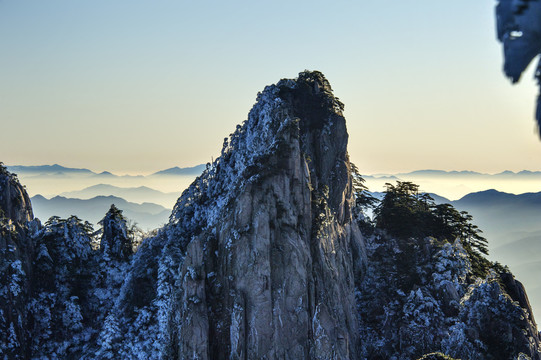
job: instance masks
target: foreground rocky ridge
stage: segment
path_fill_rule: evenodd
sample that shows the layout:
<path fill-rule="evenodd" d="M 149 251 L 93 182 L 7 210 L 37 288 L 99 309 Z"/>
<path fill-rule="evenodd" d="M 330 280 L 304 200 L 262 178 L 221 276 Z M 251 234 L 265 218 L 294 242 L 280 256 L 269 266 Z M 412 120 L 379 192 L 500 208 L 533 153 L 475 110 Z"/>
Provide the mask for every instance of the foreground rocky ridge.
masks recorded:
<path fill-rule="evenodd" d="M 261 92 L 247 119 L 224 143 L 221 156 L 180 196 L 168 224 L 142 243 L 133 255 L 133 238 L 120 211 L 113 207 L 104 218 L 98 235 L 79 219 L 51 219 L 42 226 L 27 209 L 24 189 L 1 191 L 17 194 L 23 207 L 0 201 L 5 214 L 14 214 L 4 224 L 16 224 L 18 230 L 0 234 L 6 250 L 0 254 L 1 269 L 20 269 L 17 275 L 4 276 L 0 323 L 0 357 L 14 358 L 237 359 L 274 358 L 297 359 L 413 359 L 435 351 L 466 359 L 512 359 L 522 353 L 539 360 L 539 337 L 524 289 L 508 272 L 498 270 L 481 279 L 472 272 L 470 261 L 459 241 L 442 241 L 431 238 L 399 240 L 373 228 L 362 237 L 357 214 L 347 149 L 348 137 L 340 101 L 333 96 L 329 83 L 320 72 L 303 72 L 295 80 L 282 80 Z"/>

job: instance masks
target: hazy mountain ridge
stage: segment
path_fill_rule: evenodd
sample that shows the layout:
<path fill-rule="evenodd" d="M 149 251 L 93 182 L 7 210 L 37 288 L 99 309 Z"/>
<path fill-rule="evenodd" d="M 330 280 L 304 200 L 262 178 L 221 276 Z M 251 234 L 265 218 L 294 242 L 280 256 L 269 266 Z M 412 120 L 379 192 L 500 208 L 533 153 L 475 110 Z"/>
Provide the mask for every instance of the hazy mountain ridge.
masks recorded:
<path fill-rule="evenodd" d="M 78 191 L 66 192 L 59 195 L 69 197 L 85 196 L 84 197 L 90 196 L 91 197 L 103 195 L 114 195 L 112 194 L 106 194 L 107 192 L 122 191 L 129 195 L 133 193 L 140 195 L 156 196 L 163 195 L 167 195 L 164 193 L 151 188 L 144 186 L 133 188 L 122 188 L 107 184 L 98 184 L 83 189 Z"/>
<path fill-rule="evenodd" d="M 159 204 L 169 209 L 172 209 L 174 204 L 180 195 L 180 192 L 165 193 L 146 186 L 133 187 L 129 188 L 115 186 L 107 184 L 97 184 L 80 190 L 60 193 L 60 196 L 71 198 L 88 199 L 98 196 L 108 196 L 110 195 L 119 197 L 131 202 L 141 203 L 146 202 Z"/>
<path fill-rule="evenodd" d="M 394 174 L 381 174 L 364 176 L 367 186 L 373 191 L 382 191 L 385 187 L 385 183 L 393 183 L 398 180 L 403 181 L 409 181 L 420 185 L 421 190 L 431 193 L 434 193 L 452 200 L 458 200 L 468 194 L 493 189 L 502 192 L 517 194 L 540 191 L 541 177 L 541 172 L 524 170 L 518 172 L 506 171 L 494 174 L 490 174 L 471 171 L 418 170 L 413 172 Z"/>
<path fill-rule="evenodd" d="M 473 193 L 466 195 L 458 201 L 455 201 L 456 204 L 463 204 L 465 205 L 470 204 L 485 205 L 496 204 L 500 205 L 505 204 L 505 206 L 535 206 L 533 207 L 541 206 L 541 192 L 517 194 L 512 194 L 492 189 Z"/>
<path fill-rule="evenodd" d="M 166 193 L 176 193 L 180 194 L 182 189 L 188 186 L 207 166 L 202 164 L 191 167 L 175 167 L 159 171 L 149 175 L 116 175 L 106 171 L 98 174 L 87 169 L 76 169 L 55 165 L 31 166 L 13 166 L 7 168 L 17 170 L 20 178 L 29 188 L 31 195 L 42 194 L 48 197 L 57 195 L 80 196 L 72 194 L 82 189 L 101 184 L 106 184 L 124 188 L 129 187 L 148 187 Z M 541 171 L 522 170 L 518 172 L 508 171 L 492 174 L 469 171 L 418 170 L 410 172 L 391 174 L 364 175 L 365 181 L 372 192 L 383 191 L 385 183 L 393 183 L 398 180 L 403 181 L 411 181 L 420 185 L 422 190 L 442 196 L 452 200 L 457 200 L 468 194 L 487 190 L 492 188 L 498 191 L 516 194 L 539 191 L 539 183 L 541 183 Z M 110 192 L 96 195 L 113 195 L 124 197 L 129 201 L 136 202 L 146 201 L 155 202 L 167 207 L 173 206 L 172 197 L 162 201 L 147 199 L 142 200 L 136 197 L 131 197 L 119 192 Z"/>
<path fill-rule="evenodd" d="M 121 177 L 132 177 L 170 175 L 177 175 L 181 176 L 188 175 L 199 175 L 204 170 L 205 166 L 204 164 L 197 165 L 192 167 L 175 167 L 166 169 L 147 175 L 116 175 L 109 171 L 103 171 L 99 173 L 93 171 L 85 168 L 74 168 L 66 167 L 56 164 L 52 165 L 6 165 L 6 167 L 10 172 L 18 174 L 20 176 L 24 174 L 32 174 L 45 176 L 46 175 L 78 175 L 99 176 L 110 177 L 108 176 Z"/>
<path fill-rule="evenodd" d="M 158 171 L 148 175 L 116 175 L 109 171 L 104 171 L 100 173 L 84 168 L 75 168 L 65 167 L 58 164 L 52 165 L 6 165 L 8 171 L 19 174 L 29 173 L 40 174 L 54 174 L 61 173 L 70 174 L 70 173 L 91 175 L 116 176 L 146 176 L 169 175 L 200 175 L 207 165 L 201 164 L 189 167 L 174 167 Z M 366 174 L 362 176 L 365 178 L 386 178 L 393 179 L 405 176 L 439 176 L 444 177 L 449 176 L 454 177 L 459 176 L 472 177 L 513 177 L 517 178 L 522 177 L 541 177 L 541 171 L 522 170 L 518 172 L 507 170 L 497 173 L 485 173 L 469 170 L 449 170 L 427 169 L 421 169 L 408 172 L 396 173 L 388 173 Z"/>
<path fill-rule="evenodd" d="M 168 208 L 172 207 L 176 199 L 183 189 L 189 185 L 200 172 L 204 165 L 188 168 L 175 168 L 164 170 L 167 174 L 133 175 L 116 175 L 107 171 L 96 173 L 87 169 L 75 169 L 63 167 L 59 165 L 29 166 L 7 167 L 11 169 L 21 169 L 17 174 L 20 180 L 25 183 L 31 196 L 39 194 L 49 198 L 59 195 L 65 195 L 72 196 L 71 192 L 78 192 L 100 184 L 113 186 L 117 188 L 148 188 L 168 194 L 167 196 L 156 193 L 157 198 L 140 197 L 134 192 L 128 195 L 125 190 L 109 188 L 101 194 L 94 193 L 94 195 L 117 195 L 133 202 L 141 202 L 146 201 L 158 203 Z M 172 193 L 179 194 L 173 198 Z"/>
<path fill-rule="evenodd" d="M 387 173 L 367 174 L 362 176 L 366 178 L 376 178 L 412 176 L 427 176 L 429 177 L 434 176 L 447 177 L 445 176 L 458 177 L 509 177 L 527 177 L 536 176 L 541 177 L 541 171 L 522 170 L 517 172 L 509 170 L 505 170 L 497 173 L 486 173 L 469 170 L 449 170 L 427 169 L 421 169 L 408 172 L 396 173 Z"/>
<path fill-rule="evenodd" d="M 129 219 L 134 221 L 140 227 L 144 230 L 154 229 L 167 222 L 171 211 L 160 205 L 149 203 L 138 204 L 129 202 L 119 197 L 111 196 L 98 196 L 87 200 L 69 198 L 58 196 L 48 199 L 40 195 L 37 195 L 31 198 L 35 216 L 45 221 L 52 216 L 59 216 L 65 218 L 75 215 L 96 225 L 111 206 L 113 204 L 124 211 L 124 215 Z"/>
<path fill-rule="evenodd" d="M 198 175 L 202 173 L 205 168 L 206 165 L 200 164 L 202 165 L 198 165 L 191 167 L 187 167 L 183 168 L 175 167 L 160 171 L 154 173 L 148 176 L 155 176 L 166 175 L 170 176 L 187 175 Z"/>
<path fill-rule="evenodd" d="M 471 193 L 458 200 L 448 202 L 459 209 L 469 211 L 474 217 L 476 222 L 491 236 L 494 247 L 501 245 L 498 236 L 506 236 L 510 233 L 518 231 L 529 232 L 541 230 L 541 223 L 538 216 L 541 211 L 541 192 L 533 193 L 526 193 L 517 195 L 494 190 L 480 191 L 482 192 Z"/>
<path fill-rule="evenodd" d="M 57 174 L 61 173 L 65 174 L 74 173 L 72 174 L 92 175 L 96 175 L 98 174 L 88 169 L 80 168 L 70 168 L 66 167 L 56 164 L 52 165 L 47 165 L 25 166 L 20 165 L 6 166 L 6 167 L 10 172 L 18 174 L 26 173 L 41 174 Z"/>

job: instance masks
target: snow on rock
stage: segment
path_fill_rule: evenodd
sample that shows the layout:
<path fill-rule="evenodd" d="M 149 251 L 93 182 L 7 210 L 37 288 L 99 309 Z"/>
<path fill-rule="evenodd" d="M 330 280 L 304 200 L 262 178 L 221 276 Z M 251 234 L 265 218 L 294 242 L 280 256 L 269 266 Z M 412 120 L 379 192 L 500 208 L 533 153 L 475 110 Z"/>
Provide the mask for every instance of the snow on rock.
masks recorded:
<path fill-rule="evenodd" d="M 341 103 L 334 97 L 328 81 L 319 72 L 303 72 L 297 79 L 281 81 L 264 89 L 246 120 L 225 140 L 221 154 L 180 197 L 171 215 L 170 222 L 152 239 L 147 240 L 135 256 L 129 278 L 124 285 L 118 307 L 124 312 L 144 308 L 152 311 L 158 296 L 164 309 L 157 318 L 158 323 L 168 323 L 153 336 L 163 342 L 160 347 L 190 358 L 346 358 L 357 352 L 354 276 L 362 272 L 363 243 L 357 226 L 351 218 L 352 191 L 346 148 L 347 136 Z M 153 249 L 166 247 L 180 255 L 164 265 L 165 257 Z M 133 294 L 144 283 L 145 300 L 137 302 Z M 164 278 L 160 275 L 166 267 L 176 276 Z M 168 289 L 159 297 L 157 289 Z"/>

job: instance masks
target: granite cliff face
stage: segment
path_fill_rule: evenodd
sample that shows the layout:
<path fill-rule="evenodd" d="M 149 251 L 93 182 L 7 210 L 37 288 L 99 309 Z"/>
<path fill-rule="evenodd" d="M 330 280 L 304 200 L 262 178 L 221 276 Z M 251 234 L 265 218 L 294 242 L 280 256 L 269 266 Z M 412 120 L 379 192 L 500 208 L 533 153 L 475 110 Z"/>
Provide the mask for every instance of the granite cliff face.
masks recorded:
<path fill-rule="evenodd" d="M 0 169 L 0 208 L 2 211 L 5 218 L 10 219 L 13 223 L 23 224 L 33 219 L 33 214 L 30 199 L 26 191 L 13 174 L 9 174 L 5 169 Z"/>
<path fill-rule="evenodd" d="M 0 354 L 10 358 L 25 357 L 29 355 L 29 346 L 27 306 L 30 297 L 32 276 L 33 246 L 30 236 L 31 231 L 28 226 L 37 226 L 29 223 L 33 219 L 33 215 L 29 197 L 24 188 L 20 184 L 15 176 L 7 172 L 0 162 L 0 275 L 0 342 Z"/>
<path fill-rule="evenodd" d="M 326 78 L 317 73 L 302 73 L 298 80 L 284 80 L 267 88 L 261 93 L 247 120 L 225 141 L 221 156 L 184 192 L 173 210 L 169 224 L 154 238 L 145 243 L 138 253 L 142 262 L 158 255 L 155 249 L 166 248 L 177 254 L 179 273 L 173 274 L 180 285 L 167 291 L 175 299 L 164 312 L 173 313 L 170 320 L 175 322 L 175 330 L 161 335 L 169 342 L 162 345 L 180 358 L 348 358 L 357 352 L 358 344 L 355 293 L 355 281 L 365 265 L 362 236 L 351 214 L 353 201 L 349 163 L 346 150 L 348 137 L 342 112 L 342 104 L 333 96 Z M 153 282 L 147 275 L 138 271 L 132 283 L 127 285 L 127 297 L 121 302 L 132 305 L 136 286 L 142 282 Z M 162 253 L 163 260 L 152 266 L 158 277 L 168 256 Z M 151 299 L 161 296 L 150 287 L 146 291 Z"/>
<path fill-rule="evenodd" d="M 167 224 L 145 240 L 133 254 L 134 239 L 120 210 L 113 206 L 100 223 L 99 233 L 78 218 L 51 218 L 42 226 L 32 217 L 25 192 L 16 182 L 1 182 L 2 206 L 3 214 L 0 261 L 4 276 L 1 281 L 0 358 L 113 359 L 415 359 L 427 354 L 424 358 L 515 359 L 522 353 L 539 360 L 540 340 L 524 288 L 504 267 L 494 265 L 480 275 L 473 269 L 479 259 L 463 248 L 462 240 L 433 237 L 393 237 L 385 230 L 370 225 L 355 206 L 355 193 L 347 151 L 348 136 L 341 102 L 334 96 L 327 80 L 318 72 L 302 72 L 297 79 L 281 81 L 264 89 L 246 120 L 226 139 L 220 157 L 211 163 L 178 200 Z"/>
<path fill-rule="evenodd" d="M 198 181 L 202 183 L 208 178 L 209 187 L 200 189 L 207 213 L 186 250 L 186 260 L 180 273 L 183 280 L 192 269 L 197 269 L 197 279 L 189 277 L 182 295 L 189 307 L 182 311 L 181 322 L 190 326 L 181 336 L 180 352 L 183 358 L 195 353 L 202 357 L 221 358 L 347 358 L 356 353 L 357 345 L 354 287 L 355 274 L 360 274 L 363 264 L 362 237 L 351 216 L 352 194 L 347 153 L 347 134 L 340 104 L 332 95 L 329 84 L 319 73 L 304 74 L 296 81 L 284 81 L 265 89 L 244 125 L 240 127 L 224 150 L 221 158 Z M 180 199 L 172 216 L 172 223 L 182 225 L 186 195 Z M 217 183 L 219 188 L 230 184 L 230 188 L 217 194 L 212 192 Z M 199 300 L 192 305 L 191 297 Z"/>

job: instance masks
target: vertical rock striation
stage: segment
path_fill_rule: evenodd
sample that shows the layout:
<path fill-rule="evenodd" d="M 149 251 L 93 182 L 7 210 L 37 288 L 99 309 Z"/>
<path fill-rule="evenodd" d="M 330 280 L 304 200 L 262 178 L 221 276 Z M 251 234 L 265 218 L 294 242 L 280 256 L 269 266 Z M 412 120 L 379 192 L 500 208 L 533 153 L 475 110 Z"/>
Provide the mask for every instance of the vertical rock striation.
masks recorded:
<path fill-rule="evenodd" d="M 0 295 L 0 354 L 10 359 L 23 359 L 29 357 L 29 336 L 27 327 L 28 323 L 26 307 L 30 296 L 32 272 L 33 245 L 29 235 L 28 222 L 34 219 L 29 197 L 25 190 L 14 175 L 9 173 L 0 163 Z"/>
<path fill-rule="evenodd" d="M 0 209 L 3 213 L 3 216 L 15 223 L 23 224 L 33 219 L 33 213 L 29 196 L 23 186 L 20 184 L 15 175 L 11 174 L 4 169 L 0 169 Z"/>
<path fill-rule="evenodd" d="M 352 191 L 347 150 L 347 134 L 341 104 L 333 95 L 327 80 L 318 72 L 304 72 L 295 80 L 284 80 L 263 90 L 245 123 L 226 142 L 221 156 L 180 198 L 171 217 L 171 225 L 183 229 L 184 238 L 191 235 L 181 273 L 183 307 L 181 314 L 180 358 L 189 358 L 195 353 L 202 358 L 233 359 L 257 358 L 326 359 L 351 357 L 357 350 L 357 326 L 354 291 L 354 276 L 362 271 L 363 242 L 360 233 L 351 216 Z"/>

